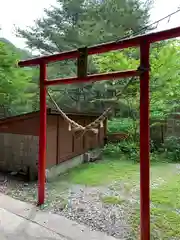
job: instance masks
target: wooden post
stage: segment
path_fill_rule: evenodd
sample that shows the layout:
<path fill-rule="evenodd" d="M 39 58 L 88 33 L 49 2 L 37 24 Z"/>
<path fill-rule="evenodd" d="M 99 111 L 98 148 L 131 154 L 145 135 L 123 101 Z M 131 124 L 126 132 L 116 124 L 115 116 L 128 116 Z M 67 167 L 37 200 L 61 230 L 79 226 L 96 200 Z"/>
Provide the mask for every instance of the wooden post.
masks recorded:
<path fill-rule="evenodd" d="M 46 101 L 46 88 L 45 84 L 46 76 L 46 65 L 45 63 L 41 63 L 40 66 L 40 118 L 39 125 L 40 129 L 39 138 L 39 153 L 38 172 L 38 205 L 40 205 L 44 204 L 45 196 L 45 181 L 46 159 L 46 120 L 47 116 Z"/>
<path fill-rule="evenodd" d="M 150 148 L 149 139 L 149 66 L 150 68 L 149 61 L 149 55 L 150 45 L 147 41 L 142 41 L 140 45 L 140 67 L 142 71 L 140 78 L 140 214 L 141 240 L 150 240 L 150 196 L 149 198 L 150 192 L 150 165 L 149 152 Z"/>

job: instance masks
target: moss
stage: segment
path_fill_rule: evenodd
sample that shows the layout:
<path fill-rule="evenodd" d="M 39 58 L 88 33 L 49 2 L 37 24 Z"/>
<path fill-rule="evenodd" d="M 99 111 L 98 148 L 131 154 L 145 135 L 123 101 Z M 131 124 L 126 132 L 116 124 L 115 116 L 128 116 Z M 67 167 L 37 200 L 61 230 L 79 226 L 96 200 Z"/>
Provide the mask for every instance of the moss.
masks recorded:
<path fill-rule="evenodd" d="M 125 200 L 120 198 L 121 197 L 113 196 L 103 196 L 105 197 L 101 197 L 101 201 L 106 204 L 109 204 L 120 205 L 125 202 Z"/>

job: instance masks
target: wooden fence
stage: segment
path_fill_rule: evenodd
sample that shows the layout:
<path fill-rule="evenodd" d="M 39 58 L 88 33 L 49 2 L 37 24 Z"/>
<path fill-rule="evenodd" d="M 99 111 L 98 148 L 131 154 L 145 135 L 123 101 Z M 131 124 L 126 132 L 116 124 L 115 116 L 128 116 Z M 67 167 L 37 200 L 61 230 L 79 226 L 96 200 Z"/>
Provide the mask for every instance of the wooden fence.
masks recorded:
<path fill-rule="evenodd" d="M 153 122 L 158 124 L 153 125 L 150 130 L 150 134 L 151 138 L 156 144 L 160 144 L 165 142 L 167 138 L 172 136 L 179 137 L 180 137 L 180 120 L 175 118 L 169 118 L 169 119 L 162 121 L 155 121 Z"/>
<path fill-rule="evenodd" d="M 156 145 L 160 145 L 165 142 L 166 139 L 171 136 L 180 137 L 180 119 L 173 118 L 169 118 L 169 119 L 161 121 L 162 120 L 156 120 L 152 121 L 151 119 L 150 135 L 151 139 Z M 107 142 L 115 143 L 123 140 L 128 139 L 128 134 L 120 132 L 118 133 L 111 133 L 107 134 Z"/>
<path fill-rule="evenodd" d="M 17 172 L 21 171 L 28 174 L 32 175 L 33 173 L 37 172 L 38 149 L 38 136 L 23 135 L 7 133 L 0 133 L 0 170 L 2 171 L 11 172 L 9 171 Z"/>
<path fill-rule="evenodd" d="M 107 142 L 112 143 L 114 143 L 128 139 L 129 135 L 128 137 L 128 134 L 121 132 L 117 132 L 119 133 L 111 133 L 107 134 Z"/>

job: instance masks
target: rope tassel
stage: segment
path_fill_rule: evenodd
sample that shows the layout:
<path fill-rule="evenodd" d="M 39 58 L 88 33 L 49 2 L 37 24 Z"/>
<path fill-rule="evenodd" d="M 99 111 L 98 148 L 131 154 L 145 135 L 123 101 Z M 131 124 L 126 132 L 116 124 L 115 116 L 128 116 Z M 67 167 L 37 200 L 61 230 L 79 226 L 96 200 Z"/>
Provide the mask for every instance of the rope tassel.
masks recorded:
<path fill-rule="evenodd" d="M 48 90 L 47 92 L 48 94 L 50 99 L 58 111 L 64 119 L 69 125 L 68 126 L 68 130 L 71 131 L 72 131 L 73 128 L 73 131 L 82 131 L 82 137 L 86 132 L 90 131 L 96 134 L 98 133 L 99 129 L 97 129 L 99 126 L 100 124 L 100 128 L 103 128 L 104 124 L 103 122 L 111 111 L 112 111 L 113 107 L 114 106 L 111 106 L 104 111 L 96 120 L 85 126 L 83 126 L 79 124 L 71 119 L 60 109 L 58 105 L 49 92 Z M 122 91 L 117 93 L 116 96 L 117 101 L 118 99 L 128 87 L 130 85 L 134 78 L 131 78 L 122 90 Z"/>
<path fill-rule="evenodd" d="M 68 129 L 68 131 L 71 131 L 72 129 L 71 124 L 69 124 Z"/>

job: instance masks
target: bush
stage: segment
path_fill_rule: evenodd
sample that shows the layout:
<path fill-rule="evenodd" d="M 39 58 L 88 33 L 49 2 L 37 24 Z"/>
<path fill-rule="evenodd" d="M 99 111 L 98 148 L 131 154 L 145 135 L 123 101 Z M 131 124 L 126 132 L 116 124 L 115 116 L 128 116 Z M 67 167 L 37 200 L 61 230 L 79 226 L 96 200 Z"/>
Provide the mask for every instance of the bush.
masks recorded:
<path fill-rule="evenodd" d="M 128 159 L 138 162 L 139 162 L 140 158 L 139 150 L 139 144 L 138 142 L 128 141 L 125 140 L 117 144 L 108 144 L 105 146 L 103 151 L 105 155 L 107 155 L 113 157 L 118 157 L 119 155 L 124 156 Z M 150 160 L 151 162 L 164 161 L 164 158 L 156 151 L 155 151 L 150 154 Z"/>
<path fill-rule="evenodd" d="M 133 120 L 129 118 L 113 118 L 113 119 L 108 121 L 108 132 L 111 133 L 116 133 L 120 132 L 127 133 L 131 132 L 133 128 Z"/>
<path fill-rule="evenodd" d="M 121 153 L 119 146 L 119 144 L 114 144 L 108 143 L 110 144 L 105 145 L 103 151 L 103 152 L 105 155 L 116 156 Z"/>
<path fill-rule="evenodd" d="M 172 136 L 166 139 L 164 144 L 160 145 L 158 145 L 152 140 L 150 140 L 150 148 L 151 154 L 150 156 L 151 162 L 158 161 L 165 161 L 170 162 L 168 161 L 175 162 L 180 161 L 180 137 Z M 123 155 L 127 157 L 127 158 L 135 161 L 139 161 L 139 142 L 137 137 L 135 138 L 132 137 L 127 140 L 120 141 L 120 142 L 115 144 L 111 143 L 107 144 L 104 148 L 104 154 L 113 156 L 115 157 L 119 155 Z M 135 125 L 133 120 L 129 118 L 115 118 L 108 122 L 108 130 L 110 133 L 119 132 L 127 133 L 131 136 L 133 136 L 133 132 L 135 132 L 134 128 L 134 124 Z"/>
<path fill-rule="evenodd" d="M 172 136 L 167 138 L 164 144 L 164 149 L 165 155 L 168 160 L 173 161 L 175 162 L 180 161 L 180 137 Z"/>
<path fill-rule="evenodd" d="M 105 155 L 113 156 L 115 157 L 119 155 L 124 155 L 128 158 L 132 160 L 138 161 L 139 157 L 139 144 L 135 142 L 131 141 L 123 141 L 116 144 L 108 144 L 104 147 L 104 151 L 103 151 Z"/>

